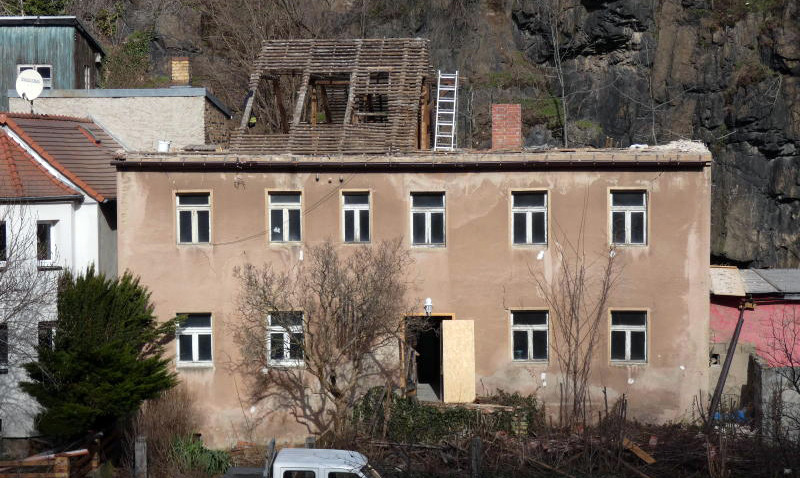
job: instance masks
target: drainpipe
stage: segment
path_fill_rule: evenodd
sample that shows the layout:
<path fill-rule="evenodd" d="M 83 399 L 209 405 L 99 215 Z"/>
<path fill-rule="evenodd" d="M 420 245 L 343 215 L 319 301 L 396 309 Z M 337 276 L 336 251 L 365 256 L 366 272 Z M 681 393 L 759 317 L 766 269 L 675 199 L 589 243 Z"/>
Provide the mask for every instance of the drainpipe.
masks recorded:
<path fill-rule="evenodd" d="M 709 434 L 712 428 L 714 414 L 720 403 L 721 397 L 733 358 L 740 334 L 744 321 L 744 314 L 745 310 L 755 310 L 755 304 L 750 296 L 746 299 L 742 299 L 739 305 L 740 313 L 734 333 L 729 345 L 725 360 L 712 398 L 708 413 L 708 417 L 706 425 L 706 434 Z"/>

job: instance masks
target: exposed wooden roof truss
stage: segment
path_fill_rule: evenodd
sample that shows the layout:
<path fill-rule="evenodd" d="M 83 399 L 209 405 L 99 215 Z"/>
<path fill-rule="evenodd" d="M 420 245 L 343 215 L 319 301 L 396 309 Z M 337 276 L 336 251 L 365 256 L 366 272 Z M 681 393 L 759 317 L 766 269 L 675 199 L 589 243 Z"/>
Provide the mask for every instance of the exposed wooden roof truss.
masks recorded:
<path fill-rule="evenodd" d="M 372 153 L 428 149 L 430 144 L 430 81 L 432 74 L 428 39 L 354 39 L 350 40 L 273 40 L 264 42 L 250 79 L 248 97 L 240 128 L 234 135 L 231 146 L 236 151 L 306 154 L 345 153 Z"/>

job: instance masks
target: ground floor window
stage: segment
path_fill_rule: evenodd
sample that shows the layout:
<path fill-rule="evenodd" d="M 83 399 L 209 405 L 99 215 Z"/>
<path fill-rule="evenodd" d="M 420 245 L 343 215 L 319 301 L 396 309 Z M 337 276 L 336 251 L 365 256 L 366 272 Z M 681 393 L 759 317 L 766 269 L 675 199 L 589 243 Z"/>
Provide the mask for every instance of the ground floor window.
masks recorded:
<path fill-rule="evenodd" d="M 647 311 L 611 311 L 611 361 L 638 362 L 646 362 L 647 358 Z"/>
<path fill-rule="evenodd" d="M 533 310 L 529 311 L 512 311 L 512 336 L 513 360 L 518 361 L 546 361 L 548 357 L 548 311 L 544 310 Z"/>
<path fill-rule="evenodd" d="M 212 341 L 211 314 L 207 313 L 190 313 L 188 314 L 178 314 L 184 317 L 178 329 L 177 340 L 178 365 L 204 364 L 208 364 L 212 363 Z"/>

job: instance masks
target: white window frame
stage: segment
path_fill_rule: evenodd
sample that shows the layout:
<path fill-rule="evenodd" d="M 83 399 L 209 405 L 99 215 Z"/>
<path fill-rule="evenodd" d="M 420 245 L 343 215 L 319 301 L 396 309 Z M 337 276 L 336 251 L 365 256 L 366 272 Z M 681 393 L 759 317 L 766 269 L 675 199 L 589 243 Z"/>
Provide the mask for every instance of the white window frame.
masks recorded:
<path fill-rule="evenodd" d="M 38 267 L 53 267 L 56 262 L 56 247 L 55 245 L 57 220 L 37 220 L 36 225 L 35 237 L 36 237 L 35 251 Z M 49 234 L 49 259 L 39 259 L 38 249 L 39 247 L 39 240 L 38 229 L 40 224 L 48 225 L 50 229 Z"/>
<path fill-rule="evenodd" d="M 176 331 L 176 365 L 183 367 L 208 367 L 213 365 L 214 353 L 214 339 L 212 330 L 213 326 L 213 315 L 208 313 L 196 313 L 197 315 L 209 315 L 209 327 L 178 327 Z M 179 336 L 188 335 L 192 337 L 192 361 L 181 360 L 180 355 L 180 343 Z M 211 344 L 211 360 L 199 360 L 199 342 L 198 337 L 201 335 L 209 335 Z M 188 313 L 179 315 L 193 315 Z"/>
<path fill-rule="evenodd" d="M 5 267 L 6 263 L 9 258 L 9 234 L 8 221 L 4 220 L 0 220 L 0 230 L 5 239 L 4 250 L 5 257 L 0 256 L 0 268 Z"/>
<path fill-rule="evenodd" d="M 516 246 L 525 246 L 529 245 L 540 246 L 546 246 L 549 240 L 548 233 L 548 223 L 549 217 L 548 212 L 549 200 L 547 191 L 537 190 L 516 190 L 511 193 L 512 214 L 511 218 L 512 224 L 511 234 L 512 238 L 512 244 Z M 533 194 L 541 194 L 544 198 L 544 206 L 515 206 L 514 195 L 518 195 Z M 523 244 L 514 242 L 514 231 L 515 227 L 514 220 L 516 213 L 525 213 L 526 240 Z M 544 212 L 544 242 L 533 242 L 533 223 L 532 219 L 533 213 Z"/>
<path fill-rule="evenodd" d="M 0 321 L 0 329 L 5 329 L 6 350 L 6 354 L 5 361 L 0 361 L 0 370 L 7 371 L 11 363 L 11 344 L 10 346 L 11 338 L 11 331 L 8 322 L 4 321 Z"/>
<path fill-rule="evenodd" d="M 267 197 L 268 203 L 268 215 L 267 220 L 269 224 L 269 231 L 267 237 L 269 242 L 279 244 L 287 243 L 294 244 L 302 242 L 303 232 L 303 227 L 302 223 L 303 219 L 302 210 L 302 191 L 277 191 L 268 191 Z M 295 210 L 300 211 L 300 217 L 299 224 L 300 232 L 298 240 L 289 240 L 289 210 Z M 272 240 L 272 211 L 277 210 L 282 211 L 282 224 L 281 228 L 282 240 Z M 273 202 L 273 195 L 291 195 L 298 195 L 298 203 Z"/>
<path fill-rule="evenodd" d="M 550 357 L 549 352 L 550 340 L 549 327 L 550 323 L 549 310 L 537 309 L 521 309 L 517 310 L 512 310 L 510 315 L 511 331 L 511 349 L 512 361 L 517 362 L 524 362 L 547 363 Z M 525 312 L 543 312 L 547 315 L 545 324 L 527 325 L 514 325 L 514 313 L 524 313 Z M 528 359 L 518 359 L 514 358 L 514 344 L 513 339 L 515 331 L 523 331 L 527 333 Z M 544 331 L 547 333 L 546 350 L 545 348 L 546 356 L 544 359 L 540 358 L 534 358 L 533 349 L 533 331 Z"/>
<path fill-rule="evenodd" d="M 91 70 L 90 66 L 86 65 L 84 65 L 84 89 L 88 90 L 92 89 L 91 78 Z"/>
<path fill-rule="evenodd" d="M 176 240 L 178 245 L 194 245 L 211 244 L 212 238 L 212 225 L 213 221 L 211 208 L 212 196 L 210 192 L 206 191 L 181 191 L 175 193 L 176 215 Z M 192 231 L 192 240 L 188 242 L 182 242 L 180 235 L 180 215 L 181 211 L 188 211 L 191 213 Z M 197 213 L 200 211 L 207 211 L 209 216 L 208 233 L 208 242 L 199 242 L 199 223 Z M 185 195 L 208 195 L 208 201 L 206 205 L 180 205 L 180 197 Z"/>
<path fill-rule="evenodd" d="M 648 334 L 649 314 L 648 310 L 612 310 L 609 318 L 610 322 L 609 345 L 609 356 L 612 363 L 624 363 L 645 364 L 648 362 L 649 352 L 648 344 L 649 340 Z M 613 314 L 616 312 L 637 312 L 645 314 L 645 325 L 613 325 Z M 644 332 L 644 359 L 631 359 L 631 332 Z M 613 332 L 621 332 L 625 332 L 625 359 L 617 359 L 613 358 L 612 350 L 612 340 Z"/>
<path fill-rule="evenodd" d="M 342 232 L 342 242 L 349 244 L 363 244 L 371 242 L 372 231 L 371 204 L 372 197 L 370 191 L 342 191 L 342 214 L 341 218 Z M 354 238 L 358 238 L 357 240 L 349 241 L 346 240 L 346 222 L 345 217 L 347 211 L 353 211 L 354 221 Z M 368 211 L 369 231 L 368 237 L 364 240 L 361 236 L 361 229 L 360 212 L 365 210 Z M 346 196 L 359 196 L 367 196 L 367 204 L 346 204 Z"/>
<path fill-rule="evenodd" d="M 43 89 L 52 89 L 53 68 L 51 64 L 17 64 L 17 76 L 24 69 L 32 69 L 39 72 L 39 68 L 44 67 L 50 68 L 50 77 L 48 78 L 43 77 Z"/>
<path fill-rule="evenodd" d="M 609 202 L 609 231 L 610 243 L 613 245 L 636 246 L 646 246 L 648 243 L 648 227 L 649 223 L 648 212 L 648 206 L 649 200 L 647 191 L 640 189 L 615 189 L 610 191 Z M 634 192 L 643 194 L 643 205 L 639 206 L 622 206 L 614 205 L 614 194 L 619 193 L 636 193 Z M 643 212 L 643 242 L 639 243 L 635 243 L 631 242 L 632 231 L 631 228 L 631 212 Z M 615 242 L 614 237 L 614 227 L 613 216 L 615 212 L 623 212 L 625 215 L 625 242 Z"/>
<path fill-rule="evenodd" d="M 280 325 L 272 325 L 272 314 L 268 314 L 267 319 L 267 335 L 266 339 L 267 359 L 267 363 L 269 367 L 302 367 L 304 364 L 304 359 L 298 359 L 286 358 L 290 356 L 291 338 L 291 334 L 303 333 L 303 340 L 305 341 L 304 323 L 305 319 L 304 314 L 301 314 L 301 325 L 285 327 Z M 272 346 L 271 341 L 271 335 L 279 333 L 283 335 L 284 359 L 271 359 Z"/>
<path fill-rule="evenodd" d="M 446 247 L 447 237 L 446 193 L 442 191 L 415 191 L 410 194 L 410 201 L 411 205 L 409 218 L 410 222 L 410 236 L 412 247 Z M 413 219 L 415 213 L 425 213 L 425 242 L 421 243 L 414 243 L 414 223 Z M 432 206 L 418 207 L 414 207 L 414 195 L 425 195 L 427 194 L 434 195 L 442 195 L 442 206 L 430 207 Z M 440 243 L 432 243 L 431 213 L 442 213 L 443 218 L 442 225 L 443 230 L 442 235 L 443 241 Z"/>

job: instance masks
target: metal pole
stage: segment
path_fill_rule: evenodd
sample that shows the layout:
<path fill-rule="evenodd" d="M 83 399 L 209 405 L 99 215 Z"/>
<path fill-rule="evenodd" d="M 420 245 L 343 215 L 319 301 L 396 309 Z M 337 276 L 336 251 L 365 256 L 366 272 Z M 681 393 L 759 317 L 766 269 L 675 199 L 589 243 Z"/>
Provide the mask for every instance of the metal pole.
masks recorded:
<path fill-rule="evenodd" d="M 749 308 L 752 310 L 754 308 L 753 304 L 743 299 L 739 306 L 740 312 L 734 333 L 729 345 L 725 360 L 712 398 L 708 413 L 708 417 L 706 425 L 706 434 L 711 432 L 713 421 L 713 416 L 719 404 L 733 358 L 743 324 L 744 311 Z"/>

